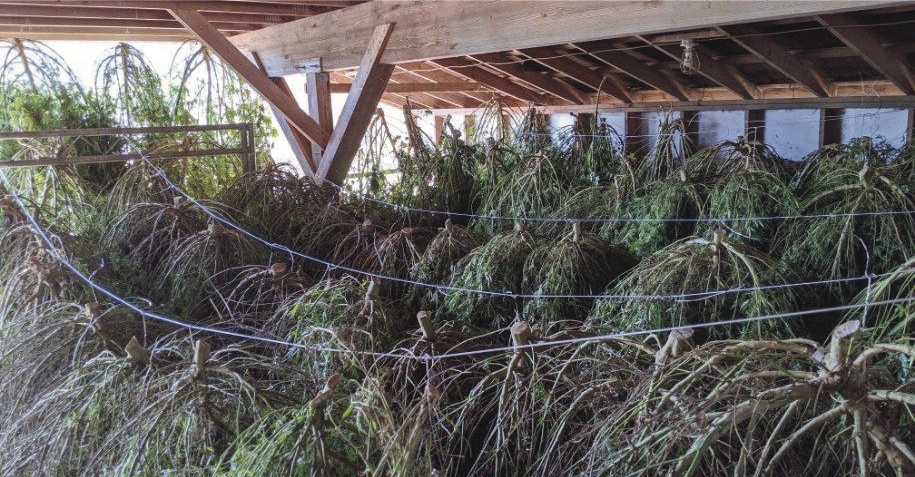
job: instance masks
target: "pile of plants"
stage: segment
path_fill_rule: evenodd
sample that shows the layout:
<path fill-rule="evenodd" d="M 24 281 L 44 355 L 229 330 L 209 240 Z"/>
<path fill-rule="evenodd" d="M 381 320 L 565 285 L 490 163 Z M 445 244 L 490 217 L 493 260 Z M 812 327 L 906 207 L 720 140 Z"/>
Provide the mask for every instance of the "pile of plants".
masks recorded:
<path fill-rule="evenodd" d="M 915 470 L 915 231 L 912 145 L 896 150 L 871 139 L 825 148 L 794 169 L 765 146 L 740 139 L 695 152 L 681 148 L 682 125 L 667 118 L 659 141 L 643 155 L 623 155 L 607 127 L 592 125 L 598 136 L 587 142 L 571 133 L 551 137 L 542 116 L 530 111 L 512 125 L 498 105 L 491 105 L 472 139 L 450 130 L 442 140 L 391 141 L 402 169 L 355 193 L 319 186 L 264 158 L 257 170 L 243 174 L 225 158 L 121 164 L 102 182 L 91 166 L 3 172 L 0 223 L 0 475 L 786 475 L 911 475 Z M 101 65 L 98 92 L 106 92 L 104 124 L 152 124 L 162 115 L 189 120 L 197 110 L 225 120 L 262 107 L 243 94 L 211 111 L 214 92 L 236 84 L 216 58 L 188 43 L 182 77 L 197 78 L 175 91 L 180 104 L 163 109 L 147 91 L 155 84 L 137 51 L 121 45 Z M 37 72 L 56 64 L 46 51 L 31 78 L 21 71 L 3 82 L 48 97 L 46 118 L 70 117 L 63 95 Z M 19 108 L 0 109 L 3 128 L 19 128 Z M 19 143 L 1 149 L 16 158 L 34 152 L 35 144 Z M 9 48 L 44 48 L 20 42 Z"/>

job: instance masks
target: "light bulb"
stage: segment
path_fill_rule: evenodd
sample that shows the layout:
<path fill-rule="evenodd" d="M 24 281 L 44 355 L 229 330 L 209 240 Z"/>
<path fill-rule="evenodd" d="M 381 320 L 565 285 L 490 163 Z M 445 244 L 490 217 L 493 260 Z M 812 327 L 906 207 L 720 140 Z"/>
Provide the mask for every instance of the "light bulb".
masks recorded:
<path fill-rule="evenodd" d="M 699 61 L 695 51 L 695 42 L 691 39 L 685 39 L 681 41 L 681 46 L 684 49 L 680 67 L 681 70 L 684 74 L 691 75 L 697 72 L 699 68 Z"/>

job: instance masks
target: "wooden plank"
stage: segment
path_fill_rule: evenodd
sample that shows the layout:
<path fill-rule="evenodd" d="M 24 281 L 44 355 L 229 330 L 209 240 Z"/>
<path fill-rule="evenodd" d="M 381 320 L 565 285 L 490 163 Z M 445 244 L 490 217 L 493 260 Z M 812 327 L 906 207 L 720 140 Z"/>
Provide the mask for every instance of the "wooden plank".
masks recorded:
<path fill-rule="evenodd" d="M 305 17 L 327 12 L 331 9 L 325 6 L 312 7 L 304 4 L 296 5 L 285 5 L 277 3 L 265 2 L 211 1 L 203 1 L 193 0 L 193 11 L 215 12 L 248 13 Z M 191 5 L 191 2 L 179 1 L 115 0 L 37 0 L 27 4 L 31 5 L 85 7 L 125 8 L 138 9 L 155 9 L 166 10 L 179 7 L 183 4 Z"/>
<path fill-rule="evenodd" d="M 239 148 L 218 148 L 190 151 L 163 151 L 140 154 L 106 155 L 59 157 L 42 157 L 35 159 L 27 159 L 0 161 L 0 167 L 19 167 L 52 166 L 72 165 L 117 162 L 124 162 L 134 160 L 168 158 L 177 158 L 198 157 L 222 155 L 249 154 L 250 148 L 245 147 Z"/>
<path fill-rule="evenodd" d="M 548 75 L 524 70 L 514 59 L 503 53 L 473 55 L 472 58 L 487 64 L 492 68 L 520 80 L 560 99 L 573 104 L 582 104 L 586 101 L 581 93 L 567 83 Z"/>
<path fill-rule="evenodd" d="M 15 38 L 46 41 L 53 40 L 78 41 L 157 41 L 180 42 L 195 38 L 185 30 L 167 30 L 151 28 L 95 27 L 46 27 L 24 26 L 0 26 L 0 38 Z"/>
<path fill-rule="evenodd" d="M 907 126 L 907 131 L 906 129 L 907 137 L 907 141 L 912 142 L 910 141 L 915 141 L 915 109 L 908 109 Z"/>
<path fill-rule="evenodd" d="M 329 137 L 333 131 L 333 115 L 330 84 L 330 77 L 328 73 L 319 72 L 321 73 L 307 73 L 305 83 L 309 114 L 313 118 Z M 320 164 L 324 153 L 324 148 L 316 144 L 312 144 L 312 155 L 316 164 Z M 318 171 L 317 165 L 314 170 Z"/>
<path fill-rule="evenodd" d="M 842 142 L 842 136 L 843 118 L 845 110 L 841 108 L 827 108 L 821 110 L 819 134 L 819 146 L 834 144 L 838 144 Z"/>
<path fill-rule="evenodd" d="M 71 27 L 100 28 L 120 27 L 129 28 L 141 28 L 167 30 L 183 30 L 184 26 L 176 21 L 141 20 L 125 19 L 69 18 L 47 17 L 24 17 L 0 16 L 0 26 L 50 27 Z M 261 25 L 252 24 L 217 22 L 209 22 L 210 25 L 220 31 L 236 32 L 251 31 L 261 28 Z"/>
<path fill-rule="evenodd" d="M 444 131 L 445 117 L 437 115 L 433 117 L 434 121 L 434 139 L 437 143 L 440 141 Z"/>
<path fill-rule="evenodd" d="M 665 1 L 510 1 L 476 0 L 456 2 L 400 1 L 369 2 L 324 14 L 317 18 L 299 20 L 239 35 L 231 39 L 240 48 L 261 53 L 270 74 L 276 76 L 294 73 L 296 63 L 308 58 L 322 57 L 325 68 L 332 70 L 351 68 L 359 63 L 362 52 L 361 38 L 367 38 L 377 24 L 392 22 L 399 24 L 382 59 L 388 64 L 468 55 L 567 43 L 705 28 L 715 26 L 901 5 L 902 1 L 851 0 L 766 1 L 762 0 L 699 2 Z"/>
<path fill-rule="evenodd" d="M 318 175 L 319 180 L 326 179 L 335 184 L 341 184 L 345 179 L 359 146 L 389 79 L 395 66 L 381 63 L 382 54 L 394 28 L 394 24 L 386 24 L 377 27 L 371 36 L 359 67 L 353 88 L 349 94 L 322 159 Z"/>
<path fill-rule="evenodd" d="M 392 93 L 421 93 L 444 92 L 483 91 L 487 90 L 484 86 L 474 82 L 459 82 L 445 83 L 423 82 L 411 82 L 407 83 L 389 83 L 387 87 L 386 91 Z M 345 93 L 350 91 L 351 87 L 351 83 L 330 83 L 330 91 L 333 93 Z"/>
<path fill-rule="evenodd" d="M 626 112 L 624 120 L 624 149 L 627 154 L 643 154 L 648 142 L 645 136 L 646 131 L 643 114 L 639 112 Z"/>
<path fill-rule="evenodd" d="M 431 63 L 448 68 L 453 72 L 466 77 L 471 80 L 484 84 L 515 98 L 536 104 L 550 104 L 550 101 L 543 94 L 532 91 L 519 84 L 490 72 L 479 66 L 474 62 L 460 58 L 446 58 L 448 59 L 433 60 Z"/>
<path fill-rule="evenodd" d="M 399 69 L 408 71 L 412 74 L 431 81 L 440 82 L 467 81 L 466 78 L 451 72 L 451 71 L 434 65 L 423 62 L 417 62 L 413 63 L 404 63 L 397 65 Z M 463 95 L 476 101 L 477 106 L 489 101 L 495 96 L 503 96 L 505 101 L 513 106 L 523 106 L 524 102 L 505 96 L 500 93 L 494 91 L 492 92 L 464 92 Z"/>
<path fill-rule="evenodd" d="M 72 19 L 77 18 L 96 18 L 134 20 L 156 20 L 173 22 L 174 18 L 165 10 L 122 8 L 88 7 L 74 7 L 58 6 L 50 8 L 46 6 L 37 6 L 33 3 L 26 5 L 0 2 L 0 16 L 55 17 Z M 277 15 L 213 12 L 200 12 L 209 22 L 222 22 L 245 23 L 263 25 L 271 25 L 293 20 L 288 16 L 286 20 Z"/>
<path fill-rule="evenodd" d="M 698 73 L 719 85 L 730 90 L 743 99 L 753 99 L 759 96 L 759 90 L 748 80 L 740 75 L 734 68 L 715 60 L 701 46 L 697 46 L 695 50 L 699 64 Z M 672 45 L 660 45 L 654 44 L 645 39 L 640 38 L 675 60 L 678 68 L 683 49 Z"/>
<path fill-rule="evenodd" d="M 761 109 L 753 109 L 745 111 L 745 124 L 744 133 L 747 140 L 761 143 L 765 143 L 765 110 Z"/>
<path fill-rule="evenodd" d="M 576 46 L 602 61 L 614 67 L 640 81 L 683 101 L 689 101 L 688 89 L 672 78 L 662 73 L 656 68 L 649 66 L 623 51 L 605 51 L 611 47 L 604 42 L 593 42 L 591 43 L 578 43 Z"/>
<path fill-rule="evenodd" d="M 727 33 L 731 39 L 752 53 L 764 59 L 769 65 L 797 83 L 802 85 L 818 96 L 823 97 L 829 96 L 831 85 L 812 66 L 809 62 L 800 59 L 788 52 L 789 48 L 783 44 L 782 40 L 776 36 L 763 35 L 758 29 L 747 25 L 720 26 L 721 31 Z"/>
<path fill-rule="evenodd" d="M 630 96 L 610 78 L 601 75 L 551 48 L 541 48 L 524 49 L 520 51 L 535 61 L 570 77 L 577 81 L 590 87 L 596 91 L 602 91 L 615 97 L 625 102 L 631 102 Z"/>
<path fill-rule="evenodd" d="M 311 143 L 297 129 L 293 128 L 289 122 L 278 109 L 270 105 L 272 111 L 276 119 L 278 126 L 289 144 L 294 156 L 302 169 L 308 175 L 313 175 L 317 169 L 316 164 L 312 156 Z M 293 94 L 286 81 L 283 77 L 279 77 L 270 79 L 286 93 L 290 101 L 295 101 Z M 263 70 L 263 65 L 256 53 L 251 53 L 251 56 L 257 66 Z"/>
<path fill-rule="evenodd" d="M 915 80 L 906 63 L 905 54 L 896 54 L 887 49 L 873 33 L 864 27 L 858 26 L 859 22 L 852 16 L 846 14 L 818 15 L 817 20 L 829 29 L 829 31 L 865 60 L 882 75 L 906 93 L 910 95 L 915 94 Z"/>
<path fill-rule="evenodd" d="M 327 144 L 328 138 L 325 130 L 309 117 L 294 102 L 290 102 L 287 95 L 260 69 L 252 63 L 224 36 L 217 30 L 211 26 L 201 14 L 195 11 L 183 10 L 169 10 L 173 15 L 234 70 L 243 78 L 285 117 L 289 120 L 291 125 L 312 141 L 322 146 Z"/>

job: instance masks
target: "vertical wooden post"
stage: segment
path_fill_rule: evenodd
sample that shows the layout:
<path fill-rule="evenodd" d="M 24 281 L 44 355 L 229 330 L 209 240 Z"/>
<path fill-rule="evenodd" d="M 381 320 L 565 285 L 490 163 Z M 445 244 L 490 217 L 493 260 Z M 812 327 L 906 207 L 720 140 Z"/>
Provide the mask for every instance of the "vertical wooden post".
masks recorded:
<path fill-rule="evenodd" d="M 317 177 L 319 182 L 324 179 L 332 183 L 339 184 L 344 182 L 363 137 L 372 119 L 375 110 L 393 72 L 394 65 L 380 63 L 381 57 L 394 26 L 391 22 L 375 28 L 369 41 L 348 96 L 321 160 Z"/>
<path fill-rule="evenodd" d="M 434 119 L 434 131 L 435 137 L 434 137 L 436 144 L 440 141 L 444 130 L 445 118 L 444 116 L 440 116 L 436 115 L 433 119 Z"/>
<path fill-rule="evenodd" d="M 908 110 L 907 128 L 906 133 L 907 131 L 907 141 L 911 142 L 915 141 L 915 109 Z"/>
<path fill-rule="evenodd" d="M 842 137 L 842 132 L 844 109 L 836 108 L 827 108 L 821 110 L 819 134 L 819 147 L 827 145 L 841 143 Z"/>
<path fill-rule="evenodd" d="M 330 88 L 330 78 L 328 73 L 322 72 L 317 73 L 306 73 L 306 92 L 308 104 L 308 113 L 328 135 L 332 134 L 333 128 L 333 117 Z M 324 150 L 318 144 L 312 143 L 312 156 L 315 164 L 320 164 Z"/>
<path fill-rule="evenodd" d="M 644 137 L 645 131 L 643 114 L 639 112 L 625 112 L 624 140 L 624 149 L 627 154 L 642 154 L 644 147 L 647 142 Z"/>
<path fill-rule="evenodd" d="M 476 116 L 469 114 L 465 115 L 463 125 L 465 138 L 465 142 L 470 143 L 474 136 L 476 131 Z"/>
<path fill-rule="evenodd" d="M 756 141 L 760 143 L 765 143 L 765 110 L 759 109 L 754 110 L 746 110 L 745 115 L 745 136 L 748 141 Z"/>
<path fill-rule="evenodd" d="M 695 152 L 700 148 L 699 139 L 699 111 L 681 111 L 681 118 L 684 125 L 685 133 L 685 144 L 683 144 L 683 150 L 690 152 Z"/>
<path fill-rule="evenodd" d="M 595 115 L 592 113 L 579 113 L 575 115 L 576 123 L 575 131 L 581 135 L 578 142 L 581 146 L 582 150 L 585 150 L 589 148 L 593 139 L 594 131 L 594 123 Z"/>
<path fill-rule="evenodd" d="M 247 161 L 248 161 L 248 171 L 252 172 L 256 171 L 256 162 L 257 152 L 255 130 L 255 126 L 251 123 L 247 123 L 246 133 L 248 137 L 247 140 L 247 146 L 249 150 Z"/>

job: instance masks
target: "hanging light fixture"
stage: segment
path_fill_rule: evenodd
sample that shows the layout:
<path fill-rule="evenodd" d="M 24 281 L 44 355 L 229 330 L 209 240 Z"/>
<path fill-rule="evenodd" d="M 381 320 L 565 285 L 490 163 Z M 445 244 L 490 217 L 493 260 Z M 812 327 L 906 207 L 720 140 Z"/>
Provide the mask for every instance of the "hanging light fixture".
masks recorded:
<path fill-rule="evenodd" d="M 680 68 L 683 73 L 689 75 L 695 74 L 699 68 L 699 60 L 696 54 L 695 49 L 696 43 L 691 39 L 681 40 L 681 47 L 683 47 L 683 53 Z"/>

